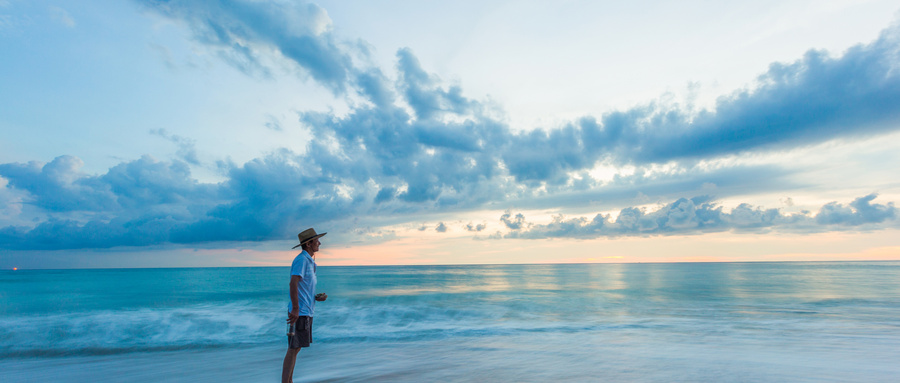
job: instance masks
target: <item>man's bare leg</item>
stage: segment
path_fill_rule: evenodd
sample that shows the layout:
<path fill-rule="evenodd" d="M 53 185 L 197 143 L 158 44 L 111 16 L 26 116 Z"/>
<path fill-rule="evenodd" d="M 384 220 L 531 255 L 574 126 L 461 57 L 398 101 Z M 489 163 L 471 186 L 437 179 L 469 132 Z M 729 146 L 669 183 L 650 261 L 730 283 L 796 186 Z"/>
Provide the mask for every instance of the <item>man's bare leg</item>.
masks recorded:
<path fill-rule="evenodd" d="M 297 356 L 301 348 L 294 349 L 288 348 L 283 364 L 282 383 L 292 383 L 292 378 Z"/>

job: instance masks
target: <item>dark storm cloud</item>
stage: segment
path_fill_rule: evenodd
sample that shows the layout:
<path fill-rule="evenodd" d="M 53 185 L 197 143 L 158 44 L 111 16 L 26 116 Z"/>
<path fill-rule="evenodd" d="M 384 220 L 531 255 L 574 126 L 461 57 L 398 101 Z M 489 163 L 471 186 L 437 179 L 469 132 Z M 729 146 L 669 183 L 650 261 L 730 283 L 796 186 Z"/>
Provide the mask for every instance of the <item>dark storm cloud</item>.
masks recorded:
<path fill-rule="evenodd" d="M 566 218 L 561 215 L 554 217 L 550 224 L 529 224 L 522 214 L 518 214 L 515 227 L 508 224 L 511 213 L 506 212 L 499 219 L 512 230 L 503 238 L 526 238 L 530 239 L 553 238 L 590 238 L 632 236 L 687 235 L 725 231 L 740 232 L 800 232 L 807 233 L 846 230 L 848 226 L 863 226 L 867 224 L 895 223 L 896 209 L 893 204 L 870 204 L 876 195 L 872 194 L 857 199 L 847 206 L 834 202 L 824 205 L 815 216 L 803 213 L 786 214 L 779 209 L 756 207 L 744 202 L 726 213 L 710 196 L 702 196 L 689 199 L 681 198 L 664 206 L 657 211 L 647 212 L 645 208 L 631 207 L 622 209 L 614 219 L 608 214 L 598 214 L 591 218 L 584 217 Z M 526 225 L 528 230 L 516 230 Z"/>

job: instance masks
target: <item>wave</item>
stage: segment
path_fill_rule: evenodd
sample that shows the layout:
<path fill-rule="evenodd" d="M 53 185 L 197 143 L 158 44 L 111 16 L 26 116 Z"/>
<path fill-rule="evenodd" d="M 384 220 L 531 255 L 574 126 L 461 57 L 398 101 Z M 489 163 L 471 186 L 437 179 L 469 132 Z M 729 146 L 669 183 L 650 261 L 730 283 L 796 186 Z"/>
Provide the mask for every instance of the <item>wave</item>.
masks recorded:
<path fill-rule="evenodd" d="M 586 288 L 587 281 L 572 277 L 559 284 L 547 283 L 533 285 L 492 283 L 474 274 L 458 278 L 411 278 L 392 283 L 364 278 L 372 275 L 370 270 L 333 276 L 324 290 L 332 293 L 334 298 L 317 306 L 314 336 L 316 343 L 340 343 L 425 341 L 456 337 L 603 331 L 651 331 L 715 335 L 767 330 L 807 332 L 809 324 L 843 327 L 842 317 L 864 320 L 868 327 L 896 331 L 897 298 L 894 293 L 881 296 L 837 290 L 833 294 L 783 295 L 764 293 L 736 296 L 703 294 L 704 290 L 681 288 Z M 37 309 L 57 306 L 38 299 L 27 314 L 10 310 L 0 313 L 0 357 L 39 357 L 73 355 L 94 355 L 229 347 L 284 343 L 286 297 L 274 289 L 237 288 L 224 292 L 211 287 L 201 289 L 205 294 L 183 294 L 174 289 L 147 292 L 145 301 L 131 303 L 145 306 L 156 305 L 161 297 L 173 297 L 166 302 L 183 306 L 164 308 L 118 308 L 119 300 L 95 301 L 86 298 L 81 312 L 38 314 Z M 210 299 L 230 300 L 224 304 L 211 303 Z M 93 292 L 87 297 L 105 297 L 101 292 Z M 256 286 L 252 283 L 238 283 L 242 286 Z"/>
<path fill-rule="evenodd" d="M 161 309 L 105 310 L 68 314 L 33 315 L 1 318 L 0 323 L 0 357 L 29 357 L 79 355 L 101 355 L 133 352 L 164 351 L 273 343 L 284 341 L 286 311 L 283 302 L 242 301 L 221 305 L 196 305 L 188 307 Z M 575 331 L 567 323 L 534 319 L 534 314 L 520 313 L 515 307 L 481 304 L 462 308 L 444 307 L 431 299 L 416 303 L 376 300 L 372 301 L 349 301 L 329 303 L 327 308 L 318 308 L 315 324 L 315 341 L 329 343 L 420 340 L 437 339 L 455 336 L 497 335 L 534 331 Z"/>
<path fill-rule="evenodd" d="M 250 344 L 262 342 L 273 333 L 278 320 L 272 317 L 272 307 L 265 307 L 249 302 L 238 302 L 221 305 L 199 305 L 190 307 L 166 309 L 106 310 L 81 313 L 20 316 L 0 319 L 0 356 L 45 356 L 82 354 L 110 354 L 137 351 L 216 347 L 246 343 Z"/>

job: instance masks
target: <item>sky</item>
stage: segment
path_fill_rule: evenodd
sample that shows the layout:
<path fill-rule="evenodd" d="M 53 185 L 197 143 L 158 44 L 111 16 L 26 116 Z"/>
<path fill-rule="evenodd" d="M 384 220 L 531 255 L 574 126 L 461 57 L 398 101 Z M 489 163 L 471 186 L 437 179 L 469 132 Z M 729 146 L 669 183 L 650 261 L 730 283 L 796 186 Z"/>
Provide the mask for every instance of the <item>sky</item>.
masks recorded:
<path fill-rule="evenodd" d="M 317 262 L 326 265 L 627 262 L 900 260 L 900 76 L 900 7 L 893 1 L 457 1 L 115 1 L 0 1 L 0 268 L 190 267 L 195 266 L 284 266 L 295 256 L 296 234 L 309 227 L 327 233 Z"/>

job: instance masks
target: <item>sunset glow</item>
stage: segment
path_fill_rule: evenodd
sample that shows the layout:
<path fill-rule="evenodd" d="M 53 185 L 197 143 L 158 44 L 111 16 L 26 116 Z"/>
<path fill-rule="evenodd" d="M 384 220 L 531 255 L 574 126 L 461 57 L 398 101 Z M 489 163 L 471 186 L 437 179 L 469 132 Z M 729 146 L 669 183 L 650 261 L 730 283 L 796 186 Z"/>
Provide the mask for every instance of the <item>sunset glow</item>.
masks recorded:
<path fill-rule="evenodd" d="M 378 3 L 355 1 L 239 1 L 234 2 L 142 1 L 89 3 L 0 1 L 0 104 L 0 267 L 53 268 L 287 265 L 297 233 L 310 227 L 327 233 L 318 261 L 325 265 L 504 263 L 717 262 L 817 260 L 898 260 L 900 185 L 900 32 L 895 1 L 790 1 L 772 8 L 740 3 L 638 4 L 529 2 Z"/>

